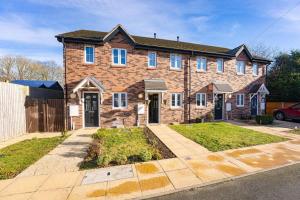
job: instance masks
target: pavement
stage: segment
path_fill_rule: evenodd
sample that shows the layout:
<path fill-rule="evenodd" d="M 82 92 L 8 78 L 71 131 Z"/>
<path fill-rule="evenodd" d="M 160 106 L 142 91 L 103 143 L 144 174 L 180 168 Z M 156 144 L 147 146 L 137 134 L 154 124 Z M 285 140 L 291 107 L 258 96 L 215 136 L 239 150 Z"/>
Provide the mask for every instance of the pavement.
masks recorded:
<path fill-rule="evenodd" d="M 294 200 L 299 199 L 300 195 L 299 184 L 300 186 L 300 164 L 296 164 L 281 168 L 268 171 L 249 176 L 244 177 L 204 187 L 195 188 L 158 197 L 147 199 L 150 200 L 183 200 L 181 199 L 190 200 L 199 200 L 197 199 L 206 200 L 258 200 Z"/>
<path fill-rule="evenodd" d="M 87 129 L 81 130 L 72 131 L 72 134 L 65 140 L 53 150 L 39 160 L 37 162 L 30 166 L 18 175 L 17 177 L 23 177 L 43 175 L 78 171 L 80 164 L 87 154 L 87 150 L 89 146 L 92 141 L 91 134 L 95 133 L 97 129 Z"/>
<path fill-rule="evenodd" d="M 39 160 L 36 165 L 31 166 L 47 166 L 38 164 L 42 160 L 46 165 L 47 161 L 43 161 L 44 158 L 53 154 L 55 159 L 50 164 L 48 172 L 44 173 L 42 167 L 38 170 L 29 170 L 31 174 L 25 171 L 26 176 L 18 175 L 17 178 L 0 181 L 0 200 L 5 199 L 52 199 L 63 200 L 67 199 L 71 200 L 76 199 L 118 199 L 147 198 L 180 191 L 190 188 L 199 187 L 207 185 L 230 180 L 268 170 L 284 166 L 295 164 L 300 162 L 300 138 L 294 138 L 288 141 L 231 150 L 213 153 L 201 146 L 185 138 L 165 125 L 158 126 L 149 126 L 150 129 L 178 158 L 167 159 L 99 169 L 78 171 L 78 162 L 84 158 L 83 154 L 90 141 L 87 139 L 94 130 L 79 130 L 69 138 L 60 146 L 53 150 L 53 152 Z M 69 163 L 73 163 L 72 158 L 75 157 L 77 168 L 71 168 L 71 171 L 65 171 L 58 166 L 62 165 L 67 167 Z M 69 159 L 64 159 L 62 152 L 69 154 Z M 77 153 L 81 154 L 77 158 Z M 63 159 L 55 160 L 59 157 Z M 68 149 L 65 151 L 60 151 L 64 149 Z"/>

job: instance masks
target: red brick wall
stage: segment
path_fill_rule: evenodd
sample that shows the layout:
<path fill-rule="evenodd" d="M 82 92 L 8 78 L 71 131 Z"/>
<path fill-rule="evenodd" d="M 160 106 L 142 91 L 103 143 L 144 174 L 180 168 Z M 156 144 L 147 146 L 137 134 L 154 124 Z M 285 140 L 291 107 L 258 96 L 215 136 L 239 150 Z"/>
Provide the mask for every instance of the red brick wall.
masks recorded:
<path fill-rule="evenodd" d="M 66 43 L 66 61 L 68 96 L 75 86 L 83 79 L 87 76 L 92 75 L 103 83 L 106 89 L 103 95 L 103 102 L 100 106 L 100 125 L 103 127 L 110 127 L 115 119 L 123 120 L 126 127 L 136 125 L 137 119 L 137 103 L 144 103 L 144 99 L 138 99 L 138 94 L 144 93 L 144 79 L 160 78 L 165 80 L 168 90 L 163 96 L 163 100 L 161 106 L 161 123 L 183 122 L 188 119 L 188 113 L 187 106 L 177 109 L 170 109 L 170 93 L 187 91 L 188 86 L 187 75 L 188 55 L 182 55 L 184 69 L 178 71 L 170 69 L 170 52 L 157 52 L 157 69 L 148 69 L 148 51 L 134 49 L 124 38 L 120 33 L 109 42 L 102 45 L 95 45 L 95 64 L 84 64 L 84 44 L 78 43 Z M 262 81 L 262 71 L 265 66 L 259 65 L 259 76 L 255 77 L 252 74 L 252 65 L 247 59 L 246 75 L 240 77 L 236 73 L 235 60 L 225 60 L 224 67 L 224 73 L 220 74 L 216 73 L 216 58 L 207 57 L 207 72 L 196 72 L 196 57 L 191 57 L 191 74 L 192 78 L 191 85 L 192 86 L 191 95 L 192 100 L 191 105 L 191 118 L 194 119 L 199 116 L 212 111 L 213 109 L 213 94 L 207 94 L 208 100 L 206 109 L 195 108 L 195 94 L 198 92 L 205 92 L 207 88 L 206 86 L 213 81 L 221 81 L 228 82 L 237 93 L 247 92 L 249 85 L 257 81 Z M 112 66 L 111 49 L 115 47 L 127 49 L 127 67 L 122 67 Z M 125 110 L 112 110 L 112 92 L 128 92 L 128 108 Z M 250 113 L 249 106 L 249 96 L 245 93 L 245 108 L 235 108 L 235 95 L 233 94 L 231 99 L 227 100 L 232 103 L 233 115 L 236 116 L 246 112 Z M 76 128 L 82 128 L 82 105 L 81 101 L 78 97 L 67 102 L 74 104 L 79 104 L 80 112 L 80 116 L 71 118 L 76 125 Z M 141 124 L 146 124 L 147 107 L 144 115 L 140 117 Z M 184 96 L 187 103 L 187 92 Z M 245 54 L 240 56 L 245 58 Z"/>

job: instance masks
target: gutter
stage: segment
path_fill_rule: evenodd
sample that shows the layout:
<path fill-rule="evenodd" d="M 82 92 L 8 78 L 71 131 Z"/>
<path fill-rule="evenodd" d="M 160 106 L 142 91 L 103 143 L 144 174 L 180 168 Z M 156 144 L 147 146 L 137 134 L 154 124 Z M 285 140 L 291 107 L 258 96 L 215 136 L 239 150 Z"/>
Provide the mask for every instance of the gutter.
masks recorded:
<path fill-rule="evenodd" d="M 68 111 L 67 107 L 68 101 L 68 93 L 67 80 L 67 76 L 66 61 L 66 50 L 64 38 L 62 38 L 63 50 L 63 59 L 65 75 L 64 74 L 65 84 L 65 130 L 68 130 Z"/>

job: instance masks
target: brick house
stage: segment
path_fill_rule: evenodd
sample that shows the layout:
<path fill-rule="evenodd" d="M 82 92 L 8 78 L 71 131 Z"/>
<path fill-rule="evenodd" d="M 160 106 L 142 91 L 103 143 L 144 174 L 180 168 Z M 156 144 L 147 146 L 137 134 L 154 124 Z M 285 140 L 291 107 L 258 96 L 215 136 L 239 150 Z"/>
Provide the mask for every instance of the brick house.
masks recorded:
<path fill-rule="evenodd" d="M 121 25 L 117 25 L 111 32 L 104 32 L 81 30 L 60 34 L 55 37 L 64 45 L 65 87 L 66 102 L 70 111 L 68 119 L 69 128 L 96 127 L 133 126 L 151 123 L 180 123 L 193 122 L 197 119 L 213 118 L 217 120 L 232 118 L 239 118 L 243 115 L 255 115 L 263 113 L 265 108 L 265 96 L 269 93 L 264 84 L 266 71 L 266 67 L 271 61 L 251 54 L 244 44 L 233 49 L 183 42 L 176 40 L 167 40 L 157 38 L 155 33 L 153 38 L 130 35 Z"/>

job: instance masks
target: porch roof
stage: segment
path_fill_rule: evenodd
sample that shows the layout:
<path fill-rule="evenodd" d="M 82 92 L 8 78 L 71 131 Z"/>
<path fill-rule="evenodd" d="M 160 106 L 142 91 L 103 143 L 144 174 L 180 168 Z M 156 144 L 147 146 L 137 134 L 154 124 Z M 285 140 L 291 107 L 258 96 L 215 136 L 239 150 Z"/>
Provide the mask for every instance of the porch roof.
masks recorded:
<path fill-rule="evenodd" d="M 213 83 L 213 92 L 216 93 L 232 93 L 233 91 L 232 87 L 227 83 Z"/>
<path fill-rule="evenodd" d="M 269 94 L 269 92 L 265 85 L 266 84 L 256 84 L 252 86 L 249 91 L 249 94 L 257 94 L 255 93 Z"/>
<path fill-rule="evenodd" d="M 167 89 L 167 87 L 165 81 L 161 79 L 145 79 L 144 81 L 145 87 L 145 91 L 166 91 Z"/>
<path fill-rule="evenodd" d="M 73 93 L 75 93 L 79 91 L 81 89 L 86 87 L 87 84 L 87 87 L 90 87 L 90 83 L 100 91 L 103 92 L 105 91 L 105 87 L 103 85 L 99 80 L 92 76 L 88 76 L 85 78 L 77 84 L 73 90 Z"/>

